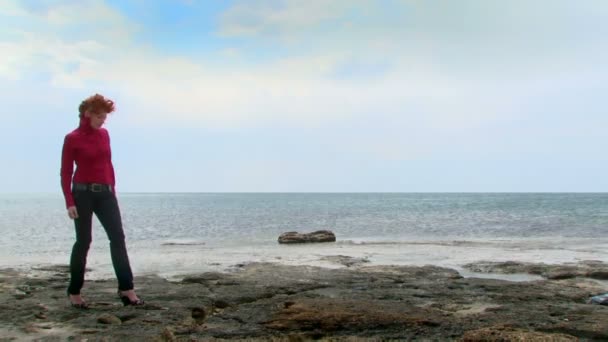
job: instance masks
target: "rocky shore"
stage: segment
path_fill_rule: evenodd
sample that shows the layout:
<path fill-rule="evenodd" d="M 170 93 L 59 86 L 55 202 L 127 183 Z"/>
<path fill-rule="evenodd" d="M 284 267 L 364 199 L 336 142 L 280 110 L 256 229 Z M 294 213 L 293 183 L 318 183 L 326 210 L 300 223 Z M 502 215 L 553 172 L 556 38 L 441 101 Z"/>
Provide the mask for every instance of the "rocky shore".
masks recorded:
<path fill-rule="evenodd" d="M 123 307 L 116 295 L 116 280 L 88 281 L 82 293 L 92 306 L 85 311 L 69 307 L 65 291 L 68 275 L 66 266 L 41 267 L 26 273 L 10 269 L 0 270 L 0 341 L 21 340 L 59 341 L 172 341 L 239 340 L 303 341 L 313 339 L 336 341 L 420 340 L 491 341 L 608 341 L 608 306 L 587 304 L 590 296 L 608 292 L 608 265 L 601 262 L 585 262 L 563 265 L 481 262 L 465 266 L 470 271 L 485 273 L 526 273 L 542 276 L 541 280 L 517 282 L 487 278 L 464 278 L 455 270 L 431 266 L 371 266 L 364 260 L 351 260 L 345 256 L 335 256 L 346 267 L 335 269 L 262 263 L 242 264 L 225 273 L 212 272 L 188 275 L 178 280 L 169 280 L 154 276 L 137 277 L 138 294 L 148 302 L 144 307 Z"/>

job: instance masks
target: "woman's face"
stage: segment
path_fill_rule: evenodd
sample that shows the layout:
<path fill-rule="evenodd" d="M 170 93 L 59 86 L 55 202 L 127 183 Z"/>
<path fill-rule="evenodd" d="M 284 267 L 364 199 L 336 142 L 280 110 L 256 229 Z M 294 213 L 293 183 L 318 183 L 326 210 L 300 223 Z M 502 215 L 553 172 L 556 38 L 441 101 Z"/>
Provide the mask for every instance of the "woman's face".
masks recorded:
<path fill-rule="evenodd" d="M 107 113 L 102 111 L 101 112 L 97 112 L 87 111 L 84 115 L 90 119 L 91 128 L 96 129 L 100 129 L 103 125 L 104 124 L 107 117 Z"/>

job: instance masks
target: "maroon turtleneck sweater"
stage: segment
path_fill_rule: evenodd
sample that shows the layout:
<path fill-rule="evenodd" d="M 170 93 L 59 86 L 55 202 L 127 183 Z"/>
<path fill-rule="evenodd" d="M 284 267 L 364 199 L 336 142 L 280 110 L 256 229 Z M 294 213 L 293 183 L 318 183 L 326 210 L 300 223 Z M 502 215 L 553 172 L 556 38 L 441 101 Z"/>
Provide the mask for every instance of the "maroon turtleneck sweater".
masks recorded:
<path fill-rule="evenodd" d="M 114 189 L 115 183 L 115 176 L 111 158 L 110 138 L 107 130 L 103 128 L 97 129 L 92 128 L 88 118 L 81 118 L 79 127 L 65 136 L 62 152 L 61 169 L 60 173 L 61 177 L 61 185 L 67 208 L 75 205 L 71 190 L 72 182 L 77 183 L 93 183 L 106 184 L 111 185 Z M 74 162 L 76 165 L 76 173 L 73 172 Z"/>

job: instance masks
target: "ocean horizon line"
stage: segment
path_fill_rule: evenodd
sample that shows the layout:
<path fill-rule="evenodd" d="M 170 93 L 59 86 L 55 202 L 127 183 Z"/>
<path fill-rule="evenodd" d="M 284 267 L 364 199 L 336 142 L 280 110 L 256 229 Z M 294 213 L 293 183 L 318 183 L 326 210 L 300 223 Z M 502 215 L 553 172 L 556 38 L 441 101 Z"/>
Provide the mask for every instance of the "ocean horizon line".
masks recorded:
<path fill-rule="evenodd" d="M 119 194 L 608 194 L 608 191 L 410 191 L 412 192 L 404 191 L 118 191 Z M 36 192 L 32 191 L 14 192 L 4 192 L 0 191 L 0 195 L 64 195 L 59 191 L 42 191 Z"/>

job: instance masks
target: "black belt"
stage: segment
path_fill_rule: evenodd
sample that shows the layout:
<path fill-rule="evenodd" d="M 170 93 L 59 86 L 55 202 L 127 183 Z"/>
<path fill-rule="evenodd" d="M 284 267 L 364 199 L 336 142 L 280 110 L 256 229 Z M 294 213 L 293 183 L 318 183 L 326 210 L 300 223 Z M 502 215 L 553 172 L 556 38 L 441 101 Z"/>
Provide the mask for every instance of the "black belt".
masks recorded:
<path fill-rule="evenodd" d="M 107 191 L 112 192 L 112 186 L 107 184 L 89 183 L 74 183 L 73 186 L 73 190 L 80 191 L 102 192 Z"/>

